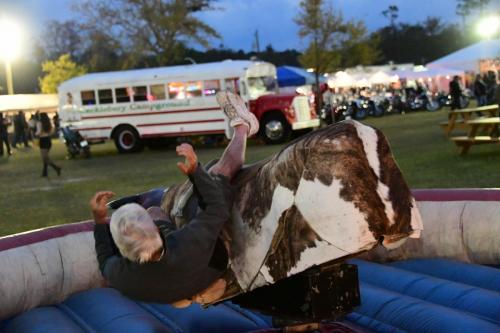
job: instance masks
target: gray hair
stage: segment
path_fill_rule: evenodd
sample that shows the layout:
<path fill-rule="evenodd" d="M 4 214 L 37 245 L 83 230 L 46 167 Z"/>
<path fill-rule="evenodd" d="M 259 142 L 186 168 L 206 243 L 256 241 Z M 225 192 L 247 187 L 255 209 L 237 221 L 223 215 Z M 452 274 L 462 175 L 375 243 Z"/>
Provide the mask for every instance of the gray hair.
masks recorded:
<path fill-rule="evenodd" d="M 112 214 L 110 224 L 110 230 L 114 241 L 123 257 L 125 257 L 134 262 L 142 263 L 150 261 L 153 254 L 164 246 L 158 229 L 147 211 L 142 206 L 132 203 L 120 207 Z"/>

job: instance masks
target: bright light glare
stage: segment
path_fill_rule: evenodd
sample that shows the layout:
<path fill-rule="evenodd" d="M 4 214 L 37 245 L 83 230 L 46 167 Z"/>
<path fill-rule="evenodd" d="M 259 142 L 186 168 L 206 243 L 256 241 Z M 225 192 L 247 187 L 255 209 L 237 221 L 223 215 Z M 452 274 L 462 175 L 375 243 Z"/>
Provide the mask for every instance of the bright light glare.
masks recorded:
<path fill-rule="evenodd" d="M 11 20 L 4 18 L 0 18 L 0 58 L 6 61 L 11 61 L 15 59 L 19 54 L 21 50 L 22 38 L 22 31 L 19 25 L 15 22 Z"/>
<path fill-rule="evenodd" d="M 500 18 L 497 16 L 491 16 L 481 19 L 477 26 L 477 33 L 481 36 L 485 38 L 490 38 L 494 36 L 498 31 L 500 28 Z"/>

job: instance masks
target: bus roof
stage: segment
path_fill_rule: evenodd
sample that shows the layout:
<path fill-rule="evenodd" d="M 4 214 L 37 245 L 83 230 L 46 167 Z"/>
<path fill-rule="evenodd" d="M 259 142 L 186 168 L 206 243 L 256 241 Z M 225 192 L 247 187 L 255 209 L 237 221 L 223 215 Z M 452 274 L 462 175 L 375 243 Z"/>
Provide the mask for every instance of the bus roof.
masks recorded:
<path fill-rule="evenodd" d="M 116 86 L 114 85 L 137 83 L 147 84 L 148 82 L 161 81 L 170 82 L 178 80 L 182 81 L 191 80 L 201 80 L 214 79 L 226 77 L 243 77 L 248 70 L 256 76 L 272 75 L 276 75 L 276 68 L 270 63 L 260 61 L 240 60 L 223 60 L 225 61 L 200 64 L 194 64 L 174 66 L 107 72 L 91 73 L 70 79 L 62 83 L 58 88 L 59 92 L 86 89 L 92 89 L 97 87 Z"/>

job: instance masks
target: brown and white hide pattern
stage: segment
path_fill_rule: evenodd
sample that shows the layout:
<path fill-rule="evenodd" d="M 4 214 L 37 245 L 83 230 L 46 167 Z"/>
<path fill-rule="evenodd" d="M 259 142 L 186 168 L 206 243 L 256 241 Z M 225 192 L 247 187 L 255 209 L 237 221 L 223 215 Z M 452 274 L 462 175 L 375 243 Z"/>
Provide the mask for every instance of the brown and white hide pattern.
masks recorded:
<path fill-rule="evenodd" d="M 291 143 L 270 159 L 242 170 L 233 181 L 236 187 L 232 224 L 231 273 L 235 281 L 228 281 L 230 285 L 237 281 L 238 288 L 228 290 L 224 298 L 232 296 L 237 290 L 247 291 L 303 271 L 310 267 L 370 249 L 380 241 L 387 248 L 397 247 L 408 237 L 419 237 L 422 222 L 413 197 L 391 153 L 387 140 L 380 131 L 355 121 L 345 121 L 310 133 Z"/>

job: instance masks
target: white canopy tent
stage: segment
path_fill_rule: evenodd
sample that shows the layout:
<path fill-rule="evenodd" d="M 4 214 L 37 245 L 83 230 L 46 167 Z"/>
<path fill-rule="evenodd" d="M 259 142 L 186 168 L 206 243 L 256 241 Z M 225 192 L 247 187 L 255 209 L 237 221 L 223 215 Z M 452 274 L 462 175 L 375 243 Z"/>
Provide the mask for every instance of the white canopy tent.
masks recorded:
<path fill-rule="evenodd" d="M 21 110 L 26 111 L 34 111 L 39 110 L 45 112 L 56 112 L 58 105 L 58 98 L 57 94 L 17 94 L 15 95 L 0 95 L 0 112 L 17 111 Z"/>
<path fill-rule="evenodd" d="M 360 78 L 357 78 L 355 83 L 354 86 L 360 88 L 369 87 L 371 86 L 371 82 L 366 77 L 362 76 L 358 77 Z"/>
<path fill-rule="evenodd" d="M 356 81 L 353 76 L 349 75 L 347 72 L 343 71 L 339 71 L 334 74 L 333 77 L 329 78 L 327 84 L 332 88 L 336 88 L 351 87 L 355 85 Z"/>
<path fill-rule="evenodd" d="M 415 80 L 428 78 L 443 77 L 447 76 L 451 77 L 455 75 L 463 75 L 464 71 L 448 68 L 422 68 L 418 70 L 410 70 L 394 71 L 392 75 L 397 75 L 400 79 Z"/>
<path fill-rule="evenodd" d="M 393 75 L 392 76 L 383 71 L 379 71 L 369 76 L 368 80 L 370 84 L 389 84 L 395 82 L 397 82 L 399 78 L 397 76 Z"/>
<path fill-rule="evenodd" d="M 449 68 L 463 71 L 480 72 L 480 63 L 484 60 L 493 60 L 495 59 L 500 60 L 500 39 L 488 40 L 482 41 L 452 53 L 446 56 L 427 64 L 427 67 L 432 69 Z"/>

